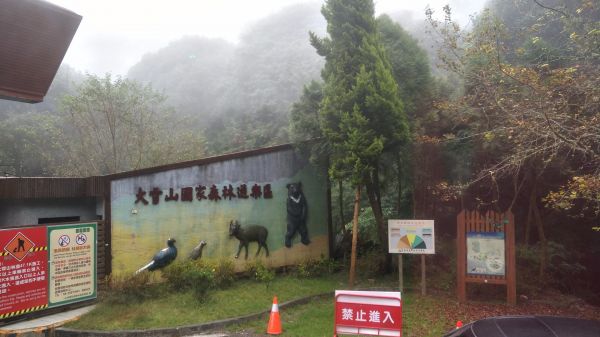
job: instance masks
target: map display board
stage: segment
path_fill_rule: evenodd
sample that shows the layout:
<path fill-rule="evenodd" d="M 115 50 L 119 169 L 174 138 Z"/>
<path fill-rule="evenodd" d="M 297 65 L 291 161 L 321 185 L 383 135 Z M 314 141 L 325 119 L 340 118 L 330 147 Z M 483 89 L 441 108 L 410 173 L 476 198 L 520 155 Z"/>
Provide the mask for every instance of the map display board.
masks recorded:
<path fill-rule="evenodd" d="M 50 244 L 49 296 L 49 307 L 95 298 L 96 296 L 96 236 L 97 228 L 96 223 L 83 224 L 48 227 L 48 240 Z"/>
<path fill-rule="evenodd" d="M 435 254 L 434 220 L 388 220 L 388 231 L 389 253 L 414 254 Z"/>
<path fill-rule="evenodd" d="M 467 274 L 488 275 L 505 275 L 505 240 L 504 232 L 468 232 L 466 237 L 467 245 Z"/>
<path fill-rule="evenodd" d="M 48 258 L 46 232 L 46 226 L 26 228 L 0 230 L 0 319 L 16 316 L 46 308 L 48 303 L 47 282 L 47 264 Z"/>

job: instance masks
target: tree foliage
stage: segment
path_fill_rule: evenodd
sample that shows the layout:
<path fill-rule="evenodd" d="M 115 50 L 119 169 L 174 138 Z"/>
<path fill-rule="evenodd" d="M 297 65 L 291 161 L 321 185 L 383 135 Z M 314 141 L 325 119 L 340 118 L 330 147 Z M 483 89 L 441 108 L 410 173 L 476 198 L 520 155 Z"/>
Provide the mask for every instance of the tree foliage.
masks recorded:
<path fill-rule="evenodd" d="M 528 1 L 515 1 L 516 7 L 506 17 L 506 5 L 499 1 L 492 3 L 492 8 L 501 8 L 496 11 L 487 11 L 479 16 L 474 31 L 464 34 L 449 18 L 445 23 L 432 21 L 433 26 L 446 38 L 448 49 L 446 66 L 464 76 L 466 93 L 461 103 L 469 107 L 460 118 L 469 125 L 475 137 L 481 140 L 481 144 L 501 155 L 497 161 L 488 163 L 481 174 L 486 175 L 491 171 L 497 174 L 513 173 L 530 161 L 542 163 L 541 167 L 568 157 L 574 166 L 569 168 L 584 174 L 598 175 L 600 164 L 600 99 L 599 64 L 600 56 L 597 52 L 600 39 L 597 17 L 599 8 L 590 1 L 580 0 L 566 4 L 556 1 L 554 10 L 539 7 L 529 10 L 528 15 L 520 16 L 514 14 L 521 9 L 532 6 Z M 529 19 L 514 19 L 522 16 Z"/>
<path fill-rule="evenodd" d="M 41 176 L 50 175 L 55 164 L 54 157 L 58 150 L 59 118 L 46 112 L 45 113 L 29 112 L 31 113 L 16 114 L 4 120 L 0 124 L 0 165 L 0 174 L 4 175 L 25 176 Z"/>
<path fill-rule="evenodd" d="M 229 110 L 228 113 L 213 117 L 207 122 L 207 126 L 205 132 L 207 152 L 215 155 L 230 152 L 246 150 L 286 143 L 289 142 L 288 133 L 288 121 L 286 116 L 268 107 L 264 107 L 255 112 L 238 112 L 234 110 Z"/>
<path fill-rule="evenodd" d="M 144 86 L 134 81 L 118 78 L 114 79 L 108 74 L 102 78 L 91 75 L 79 86 L 75 95 L 65 96 L 62 107 L 64 126 L 61 142 L 64 149 L 63 162 L 58 169 L 60 173 L 67 175 L 88 176 L 113 173 L 200 157 L 203 153 L 202 138 L 196 132 L 186 129 L 184 124 L 170 118 L 171 109 L 164 104 L 165 98 L 148 86 Z"/>
<path fill-rule="evenodd" d="M 424 114 L 428 111 L 431 104 L 432 96 L 433 80 L 430 73 L 430 68 L 427 53 L 419 46 L 418 41 L 411 36 L 401 25 L 395 22 L 388 15 L 383 15 L 377 18 L 377 27 L 381 37 L 381 41 L 386 51 L 391 67 L 393 75 L 399 88 L 399 92 L 403 103 L 406 115 L 413 119 L 414 116 Z"/>
<path fill-rule="evenodd" d="M 325 57 L 326 63 L 322 73 L 324 81 L 323 92 L 323 100 L 320 107 L 320 127 L 330 147 L 330 175 L 335 179 L 348 178 L 356 185 L 365 185 L 371 206 L 376 218 L 380 242 L 385 245 L 387 237 L 381 206 L 381 199 L 379 173 L 383 153 L 397 148 L 408 139 L 408 127 L 402 104 L 386 53 L 381 43 L 374 17 L 374 7 L 371 1 L 349 1 L 331 0 L 326 2 L 322 9 L 322 13 L 328 23 L 327 27 L 328 37 L 322 38 L 311 32 L 311 42 L 319 54 Z"/>
<path fill-rule="evenodd" d="M 470 187 L 473 192 L 484 186 L 474 183 L 482 181 L 490 187 L 489 203 L 499 209 L 502 195 L 512 194 L 511 199 L 503 206 L 512 209 L 520 198 L 527 206 L 522 219 L 525 244 L 530 242 L 530 224 L 535 224 L 542 252 L 539 273 L 543 280 L 549 260 L 549 243 L 544 215 L 540 209 L 543 202 L 558 210 L 586 209 L 572 205 L 586 203 L 592 207 L 599 204 L 594 198 L 599 195 L 594 189 L 600 176 L 600 76 L 600 55 L 597 50 L 600 45 L 599 9 L 597 4 L 590 0 L 532 2 L 523 0 L 508 1 L 492 1 L 489 8 L 476 17 L 473 31 L 463 31 L 452 19 L 450 7 L 444 7 L 445 21 L 433 20 L 431 9 L 426 13 L 434 31 L 443 39 L 445 48 L 440 56 L 448 70 L 460 76 L 464 84 L 464 96 L 444 106 L 453 117 L 456 128 L 462 130 L 462 136 L 455 133 L 446 136 L 453 139 L 461 138 L 472 145 L 475 173 Z"/>
<path fill-rule="evenodd" d="M 4 100 L 0 100 L 0 173 L 9 175 L 24 176 L 46 176 L 52 174 L 57 163 L 56 158 L 61 146 L 57 139 L 60 134 L 61 119 L 58 113 L 57 105 L 63 96 L 74 91 L 77 83 L 81 82 L 83 75 L 63 64 L 59 69 L 45 97 L 43 102 L 35 104 L 24 103 Z"/>

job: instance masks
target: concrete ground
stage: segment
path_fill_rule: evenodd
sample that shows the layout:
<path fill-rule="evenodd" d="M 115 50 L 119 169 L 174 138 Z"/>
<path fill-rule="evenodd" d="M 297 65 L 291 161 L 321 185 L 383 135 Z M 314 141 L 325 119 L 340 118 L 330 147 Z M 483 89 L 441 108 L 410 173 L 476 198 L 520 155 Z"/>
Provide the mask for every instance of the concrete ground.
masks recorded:
<path fill-rule="evenodd" d="M 43 337 L 43 331 L 61 326 L 70 321 L 74 320 L 93 309 L 96 305 L 92 305 L 42 317 L 10 324 L 0 327 L 0 336 L 9 335 L 14 335 L 25 336 L 29 335 L 34 336 L 40 333 Z"/>

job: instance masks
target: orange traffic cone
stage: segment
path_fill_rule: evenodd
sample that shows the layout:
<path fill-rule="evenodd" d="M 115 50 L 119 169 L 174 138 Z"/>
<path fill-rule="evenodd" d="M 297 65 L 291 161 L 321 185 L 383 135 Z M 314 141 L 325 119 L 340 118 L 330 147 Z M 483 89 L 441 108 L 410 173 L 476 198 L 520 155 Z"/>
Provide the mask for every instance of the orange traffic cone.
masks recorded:
<path fill-rule="evenodd" d="M 277 297 L 275 296 L 273 300 L 273 302 L 269 320 L 267 330 L 267 334 L 274 335 L 281 334 L 282 331 L 278 306 Z"/>

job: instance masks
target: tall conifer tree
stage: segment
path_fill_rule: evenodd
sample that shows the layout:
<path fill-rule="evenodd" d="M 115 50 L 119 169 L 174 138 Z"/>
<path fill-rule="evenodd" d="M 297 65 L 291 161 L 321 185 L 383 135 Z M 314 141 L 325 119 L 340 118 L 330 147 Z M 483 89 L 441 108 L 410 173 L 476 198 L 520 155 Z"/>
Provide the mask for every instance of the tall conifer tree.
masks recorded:
<path fill-rule="evenodd" d="M 391 71 L 391 67 L 379 37 L 374 16 L 374 6 L 372 0 L 327 0 L 321 11 L 327 21 L 327 37 L 322 38 L 310 33 L 311 43 L 320 55 L 325 57 L 326 63 L 322 73 L 324 81 L 324 94 L 320 109 L 320 127 L 331 148 L 330 173 L 333 179 L 349 178 L 357 188 L 364 184 L 376 220 L 379 238 L 382 247 L 387 247 L 387 228 L 382 214 L 379 176 L 382 154 L 387 151 L 398 150 L 399 146 L 408 141 L 409 130 L 396 83 Z"/>

